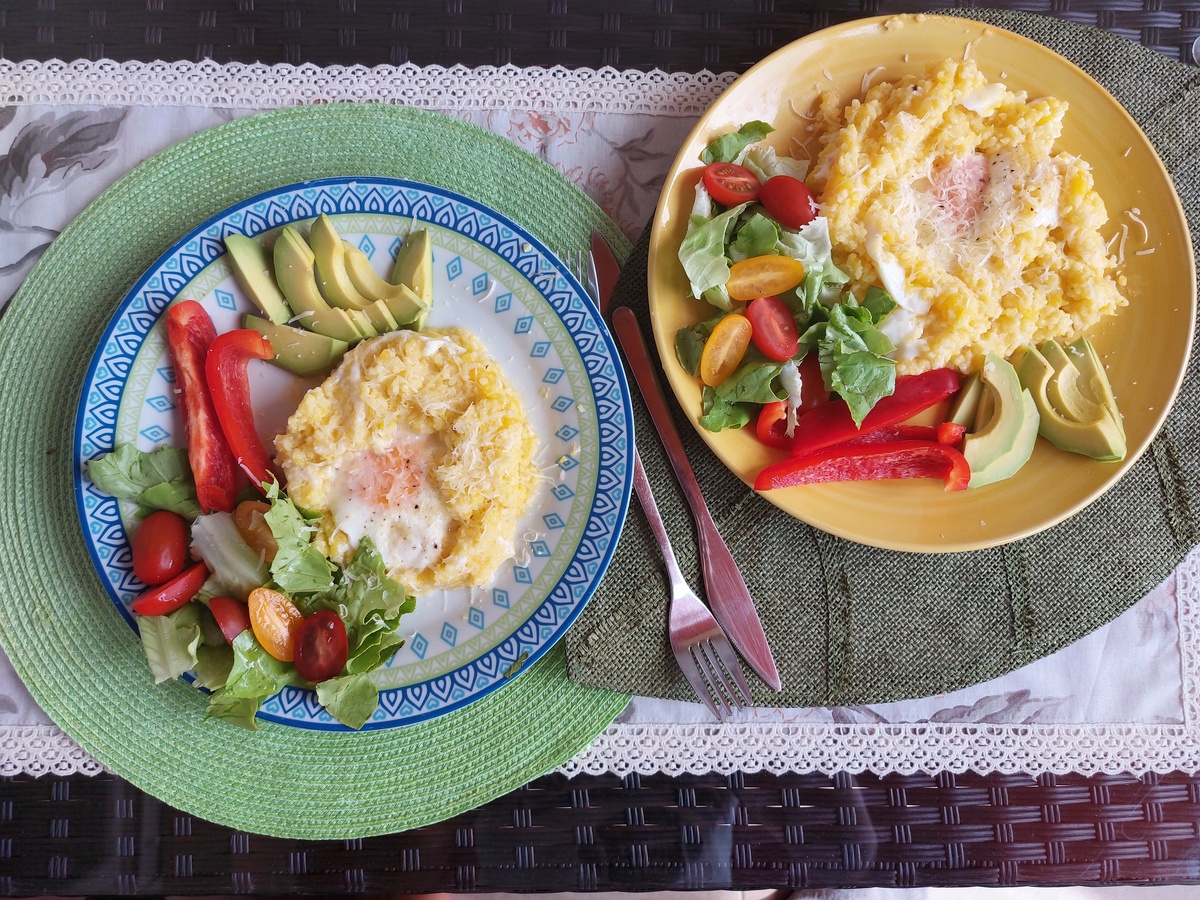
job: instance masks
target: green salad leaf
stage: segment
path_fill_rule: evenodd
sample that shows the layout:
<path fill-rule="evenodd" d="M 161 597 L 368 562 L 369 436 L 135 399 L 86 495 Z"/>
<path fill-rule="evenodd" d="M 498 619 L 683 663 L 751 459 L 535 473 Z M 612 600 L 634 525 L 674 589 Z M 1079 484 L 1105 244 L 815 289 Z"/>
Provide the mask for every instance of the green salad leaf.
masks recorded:
<path fill-rule="evenodd" d="M 686 326 L 680 329 L 676 334 L 674 346 L 677 358 L 683 368 L 692 376 L 698 376 L 700 363 L 704 344 L 716 326 L 728 313 L 723 313 L 692 326 Z"/>
<path fill-rule="evenodd" d="M 87 477 L 101 490 L 118 499 L 128 499 L 136 502 L 142 515 L 157 509 L 169 510 L 192 520 L 201 514 L 196 498 L 195 486 L 188 462 L 186 449 L 164 446 L 150 452 L 140 451 L 131 442 L 117 446 L 113 451 L 86 463 Z"/>
<path fill-rule="evenodd" d="M 780 230 L 775 221 L 760 213 L 755 213 L 738 228 L 730 248 L 730 258 L 736 261 L 749 258 L 774 254 L 778 243 Z"/>
<path fill-rule="evenodd" d="M 712 140 L 701 154 L 701 160 L 707 164 L 715 162 L 734 162 L 747 146 L 759 142 L 775 129 L 766 122 L 755 120 L 742 125 L 736 132 L 726 133 Z"/>
<path fill-rule="evenodd" d="M 366 674 L 352 674 L 329 679 L 317 685 L 316 690 L 319 701 L 334 718 L 353 729 L 360 729 L 373 715 L 378 705 L 379 690 Z"/>
<path fill-rule="evenodd" d="M 704 429 L 715 432 L 743 427 L 750 422 L 754 412 L 753 406 L 746 403 L 734 403 L 724 398 L 712 387 L 704 386 L 701 394 L 702 414 L 699 420 Z"/>
<path fill-rule="evenodd" d="M 271 579 L 287 595 L 326 592 L 334 585 L 334 565 L 311 541 L 316 527 L 303 516 L 289 498 L 280 491 L 277 484 L 271 484 L 266 495 L 272 507 L 263 515 L 279 547 L 270 567 Z"/>
<path fill-rule="evenodd" d="M 223 688 L 210 697 L 206 718 L 224 719 L 250 730 L 257 729 L 255 715 L 264 700 L 276 693 L 296 678 L 292 665 L 275 659 L 258 643 L 251 630 L 246 629 L 232 643 L 233 663 Z"/>
<path fill-rule="evenodd" d="M 735 225 L 746 204 L 741 204 L 711 218 L 691 217 L 688 230 L 680 246 L 679 257 L 689 281 L 692 295 L 697 298 L 703 297 L 710 302 L 724 294 L 724 301 L 713 304 L 729 310 L 731 305 L 724 287 L 730 276 L 729 260 L 726 254 L 726 247 Z M 710 297 L 706 292 L 717 288 L 721 289 L 719 294 L 715 293 Z"/>
<path fill-rule="evenodd" d="M 825 320 L 813 323 L 801 337 L 801 343 L 816 349 L 826 387 L 835 392 L 847 403 L 855 424 L 859 425 L 877 401 L 893 392 L 895 387 L 895 362 L 885 356 L 895 348 L 892 343 L 877 327 L 878 323 L 871 308 L 858 305 L 850 293 L 844 300 L 828 309 Z M 895 306 L 890 297 L 883 298 L 876 295 L 872 298 L 872 307 L 886 314 Z"/>

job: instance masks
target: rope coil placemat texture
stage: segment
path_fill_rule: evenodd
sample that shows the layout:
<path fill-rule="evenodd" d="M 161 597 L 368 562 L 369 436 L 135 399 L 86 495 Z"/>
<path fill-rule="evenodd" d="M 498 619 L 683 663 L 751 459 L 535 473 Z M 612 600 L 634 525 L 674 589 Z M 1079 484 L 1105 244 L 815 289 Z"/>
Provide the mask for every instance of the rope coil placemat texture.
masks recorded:
<path fill-rule="evenodd" d="M 501 690 L 462 710 L 408 727 L 366 733 L 322 732 L 265 724 L 254 734 L 221 722 L 204 722 L 205 696 L 181 681 L 154 686 L 137 639 L 110 604 L 85 550 L 72 494 L 71 452 L 76 400 L 96 342 L 124 292 L 174 240 L 232 203 L 280 185 L 333 175 L 381 175 L 431 183 L 466 194 L 513 218 L 550 245 L 583 247 L 596 227 L 623 250 L 629 244 L 593 203 L 548 165 L 500 137 L 445 115 L 388 106 L 339 104 L 261 114 L 202 133 L 143 163 L 98 198 L 56 240 L 10 304 L 0 325 L 0 593 L 0 641 L 36 700 L 63 730 L 113 771 L 167 803 L 202 817 L 248 831 L 303 838 L 355 837 L 415 827 L 477 806 L 566 761 L 601 731 L 625 705 L 628 697 L 576 684 L 567 679 L 561 646 Z"/>
<path fill-rule="evenodd" d="M 1185 381 L 1171 416 L 1149 450 L 1112 490 L 1064 523 L 1020 542 L 965 554 L 921 554 L 889 552 L 842 540 L 790 518 L 746 487 L 707 449 L 682 411 L 673 404 L 676 422 L 715 518 L 746 578 L 780 668 L 785 690 L 779 695 L 752 679 L 757 704 L 801 707 L 865 704 L 932 695 L 979 683 L 1045 656 L 1114 618 L 1165 578 L 1200 539 L 1200 455 L 1194 450 L 1200 423 L 1200 354 L 1194 347 Z M 1195 250 L 1200 233 L 1200 82 L 1197 72 L 1113 35 L 1047 18 L 982 9 L 968 15 L 1036 40 L 1088 71 L 1125 106 L 1146 131 L 1173 178 L 1187 215 Z M 692 700 L 693 696 L 671 658 L 666 635 L 668 595 L 644 516 L 632 510 L 604 587 L 619 579 L 626 591 L 601 590 L 568 634 L 570 673 L 580 682 L 643 695 Z M 638 442 L 685 573 L 692 584 L 700 584 L 692 523 L 640 397 L 634 397 Z M 648 228 L 623 270 L 612 301 L 635 309 L 651 344 L 646 285 Z"/>

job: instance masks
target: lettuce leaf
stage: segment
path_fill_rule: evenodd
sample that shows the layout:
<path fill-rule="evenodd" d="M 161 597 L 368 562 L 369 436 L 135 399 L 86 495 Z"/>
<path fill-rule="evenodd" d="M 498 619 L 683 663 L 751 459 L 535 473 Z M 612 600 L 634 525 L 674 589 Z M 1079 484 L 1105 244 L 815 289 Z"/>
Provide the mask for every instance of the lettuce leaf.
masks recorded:
<path fill-rule="evenodd" d="M 710 431 L 718 431 L 743 427 L 749 423 L 754 413 L 754 406 L 744 403 L 734 403 L 719 395 L 715 389 L 705 385 L 702 390 L 702 414 L 699 420 L 702 427 Z"/>
<path fill-rule="evenodd" d="M 705 342 L 716 326 L 728 313 L 722 313 L 692 326 L 685 326 L 677 331 L 674 344 L 677 359 L 682 367 L 692 376 L 698 376 L 700 362 Z"/>
<path fill-rule="evenodd" d="M 339 584 L 322 602 L 335 610 L 347 625 L 349 652 L 345 671 L 350 674 L 359 674 L 371 671 L 383 665 L 405 641 L 397 631 L 401 616 L 415 609 L 416 601 L 401 585 L 388 576 L 382 558 L 369 537 L 363 537 L 350 563 L 342 572 Z"/>
<path fill-rule="evenodd" d="M 334 718 L 353 729 L 360 729 L 373 715 L 378 705 L 378 689 L 366 674 L 353 674 L 330 679 L 318 684 L 316 688 L 318 700 Z"/>
<path fill-rule="evenodd" d="M 191 520 L 200 515 L 201 511 L 197 502 L 194 483 L 188 462 L 186 449 L 164 446 L 150 452 L 139 451 L 131 442 L 119 446 L 109 453 L 88 462 L 86 468 L 87 477 L 101 490 L 119 499 L 128 499 L 136 502 L 142 514 L 158 509 L 170 510 Z"/>
<path fill-rule="evenodd" d="M 213 690 L 223 686 L 233 664 L 233 657 L 211 615 L 202 604 L 189 603 L 174 612 L 161 616 L 138 616 L 136 620 L 144 651 L 157 684 L 180 676 L 186 672 L 194 671 L 198 686 Z"/>
<path fill-rule="evenodd" d="M 802 181 L 805 179 L 809 165 L 807 161 L 779 155 L 770 145 L 756 144 L 746 147 L 738 158 L 734 161 L 748 169 L 762 182 L 777 175 L 788 175 Z"/>
<path fill-rule="evenodd" d="M 272 484 L 267 496 L 272 508 L 263 515 L 279 547 L 270 567 L 271 577 L 281 590 L 288 595 L 325 592 L 333 588 L 335 567 L 312 542 L 312 535 L 315 529 L 277 485 Z"/>
<path fill-rule="evenodd" d="M 832 246 L 827 219 L 819 217 L 797 231 L 781 229 L 777 251 L 803 262 L 805 269 L 805 277 L 794 293 L 798 304 L 793 304 L 793 311 L 799 314 L 810 314 L 825 298 L 827 287 L 841 286 L 849 280 L 848 276 L 835 265 L 832 258 Z"/>
<path fill-rule="evenodd" d="M 754 213 L 737 231 L 730 248 L 730 259 L 737 261 L 754 257 L 774 254 L 779 240 L 779 228 L 773 220 L 760 213 Z"/>
<path fill-rule="evenodd" d="M 231 513 L 217 512 L 198 517 L 191 527 L 191 552 L 195 557 L 204 561 L 213 574 L 205 584 L 214 580 L 225 588 L 225 593 L 244 601 L 252 590 L 267 583 L 271 573 L 268 565 L 242 538 Z"/>
<path fill-rule="evenodd" d="M 678 255 L 689 281 L 692 296 L 713 302 L 713 298 L 705 295 L 711 288 L 723 288 L 729 278 L 729 261 L 726 255 L 726 246 L 739 217 L 748 204 L 742 204 L 731 208 L 710 219 L 694 216 L 690 218 L 688 231 L 681 243 Z M 729 309 L 730 305 L 726 293 L 725 304 L 713 303 L 721 308 Z"/>
<path fill-rule="evenodd" d="M 853 296 L 848 294 L 846 300 L 830 308 L 825 320 L 814 323 L 802 336 L 801 342 L 810 348 L 816 347 L 826 387 L 843 398 L 848 406 L 856 425 L 859 425 L 876 402 L 895 391 L 895 362 L 885 356 L 895 348 L 891 342 L 877 327 L 872 309 L 855 303 Z M 891 310 L 878 296 L 873 301 L 874 308 Z"/>
<path fill-rule="evenodd" d="M 712 140 L 701 154 L 701 160 L 707 164 L 714 162 L 733 162 L 748 145 L 758 143 L 775 129 L 766 122 L 755 120 L 742 125 L 736 132 L 726 133 Z"/>
<path fill-rule="evenodd" d="M 280 690 L 295 678 L 293 667 L 270 656 L 255 638 L 252 631 L 248 629 L 235 638 L 232 646 L 233 663 L 223 688 L 210 697 L 206 718 L 220 718 L 251 730 L 257 729 L 255 714 L 263 701 Z"/>

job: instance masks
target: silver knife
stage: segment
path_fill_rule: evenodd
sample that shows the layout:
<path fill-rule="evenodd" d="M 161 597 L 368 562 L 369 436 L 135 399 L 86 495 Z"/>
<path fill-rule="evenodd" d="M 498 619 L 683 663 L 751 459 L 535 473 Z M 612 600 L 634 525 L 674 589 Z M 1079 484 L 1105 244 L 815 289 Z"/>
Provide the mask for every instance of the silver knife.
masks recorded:
<path fill-rule="evenodd" d="M 713 613 L 743 656 L 766 683 L 776 691 L 781 690 L 781 680 L 755 606 L 738 568 L 712 519 L 674 424 L 648 350 L 633 312 L 624 306 L 613 313 L 613 326 L 695 519 L 706 595 Z M 604 315 L 619 273 L 619 266 L 601 234 L 593 232 L 589 280 L 594 276 L 598 291 L 597 304 Z"/>

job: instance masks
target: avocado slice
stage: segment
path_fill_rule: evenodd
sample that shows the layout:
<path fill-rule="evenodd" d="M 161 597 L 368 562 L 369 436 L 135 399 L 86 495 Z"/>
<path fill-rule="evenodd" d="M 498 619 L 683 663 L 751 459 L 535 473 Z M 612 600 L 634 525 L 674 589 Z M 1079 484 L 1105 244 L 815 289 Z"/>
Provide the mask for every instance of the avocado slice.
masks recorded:
<path fill-rule="evenodd" d="M 309 234 L 309 242 L 314 256 L 317 282 L 321 292 L 331 305 L 343 309 L 364 310 L 374 299 L 363 296 L 355 287 L 346 269 L 344 244 L 328 216 L 322 213 L 312 224 Z"/>
<path fill-rule="evenodd" d="M 1085 338 L 1080 338 L 1067 346 L 1067 351 L 1080 373 L 1083 389 L 1095 400 L 1109 410 L 1124 436 L 1123 417 L 1120 413 L 1104 366 L 1094 346 Z"/>
<path fill-rule="evenodd" d="M 973 428 L 981 396 L 985 390 L 979 373 L 975 372 L 970 375 L 961 387 L 949 413 L 948 421 L 969 428 Z"/>
<path fill-rule="evenodd" d="M 424 302 L 425 307 L 432 306 L 433 299 L 432 241 L 427 229 L 418 229 L 407 236 L 399 249 L 390 279 L 393 284 L 405 284 Z"/>
<path fill-rule="evenodd" d="M 352 344 L 366 337 L 375 336 L 375 330 L 361 311 L 331 308 L 321 294 L 316 281 L 314 253 L 294 226 L 286 226 L 280 234 L 274 248 L 275 275 L 280 288 L 302 328 Z"/>
<path fill-rule="evenodd" d="M 257 331 L 269 340 L 275 355 L 271 361 L 285 370 L 302 377 L 327 374 L 338 364 L 349 347 L 349 343 L 317 333 L 282 324 L 275 324 L 251 314 L 245 314 L 242 321 L 243 327 Z"/>
<path fill-rule="evenodd" d="M 1083 382 L 1080 372 L 1067 352 L 1055 340 L 1047 340 L 1037 348 L 1056 371 L 1047 388 L 1047 395 L 1054 407 L 1063 413 L 1066 418 L 1082 422 L 1096 421 L 1104 417 L 1104 407 L 1092 397 Z"/>
<path fill-rule="evenodd" d="M 399 325 L 384 301 L 378 299 L 366 307 L 362 312 L 367 316 L 377 333 L 384 334 L 399 329 Z"/>
<path fill-rule="evenodd" d="M 1031 392 L 1040 414 L 1039 433 L 1061 449 L 1082 454 L 1101 461 L 1118 461 L 1124 458 L 1126 451 L 1125 437 L 1112 412 L 1102 406 L 1103 415 L 1099 419 L 1088 421 L 1078 421 L 1067 417 L 1066 412 L 1055 407 L 1049 396 L 1050 385 L 1056 374 L 1054 367 L 1038 349 L 1030 347 L 1027 352 L 1018 372 L 1021 383 Z"/>
<path fill-rule="evenodd" d="M 990 396 L 991 416 L 982 428 L 964 437 L 963 452 L 971 468 L 969 487 L 976 488 L 1012 477 L 1031 457 L 1038 433 L 1038 411 L 1030 392 L 1023 389 L 1014 366 L 994 354 L 987 354 L 979 376 L 985 393 Z"/>
<path fill-rule="evenodd" d="M 292 317 L 292 312 L 275 279 L 271 256 L 261 243 L 243 235 L 230 234 L 224 241 L 236 280 L 251 301 L 273 324 L 280 325 L 285 323 Z"/>
<path fill-rule="evenodd" d="M 409 324 L 429 308 L 424 302 L 407 284 L 391 284 L 377 274 L 365 252 L 343 241 L 346 268 L 351 281 L 364 296 L 385 304 L 398 327 Z"/>

